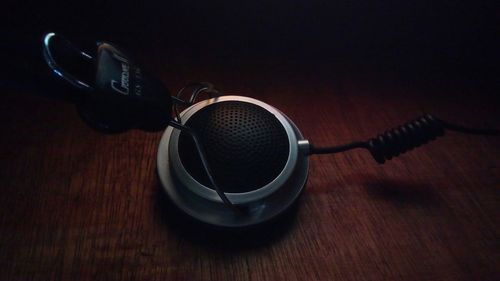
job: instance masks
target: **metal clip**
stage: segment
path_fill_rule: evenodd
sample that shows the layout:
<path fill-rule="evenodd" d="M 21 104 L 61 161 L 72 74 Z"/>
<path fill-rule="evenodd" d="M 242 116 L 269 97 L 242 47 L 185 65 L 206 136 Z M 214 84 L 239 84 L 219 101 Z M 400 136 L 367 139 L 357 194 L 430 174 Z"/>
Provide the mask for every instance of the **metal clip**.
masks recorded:
<path fill-rule="evenodd" d="M 87 90 L 94 90 L 88 83 L 82 81 L 66 71 L 59 66 L 54 59 L 50 48 L 50 44 L 53 38 L 58 37 L 64 41 L 66 45 L 75 51 L 81 56 L 85 59 L 93 62 L 94 58 L 88 54 L 80 50 L 75 46 L 68 40 L 61 36 L 54 33 L 49 33 L 44 36 L 43 45 L 43 55 L 46 62 L 51 69 L 54 73 L 62 78 L 78 89 Z"/>

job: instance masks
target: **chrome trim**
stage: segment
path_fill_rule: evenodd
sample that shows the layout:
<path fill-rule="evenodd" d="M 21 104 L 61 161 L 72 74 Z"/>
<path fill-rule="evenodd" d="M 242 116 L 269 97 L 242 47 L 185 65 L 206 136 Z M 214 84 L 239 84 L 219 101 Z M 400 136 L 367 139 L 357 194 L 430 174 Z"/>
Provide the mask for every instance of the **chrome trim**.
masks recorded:
<path fill-rule="evenodd" d="M 300 140 L 298 140 L 298 143 L 299 151 L 305 155 L 309 155 L 310 151 L 310 144 L 308 140 L 304 139 Z"/>

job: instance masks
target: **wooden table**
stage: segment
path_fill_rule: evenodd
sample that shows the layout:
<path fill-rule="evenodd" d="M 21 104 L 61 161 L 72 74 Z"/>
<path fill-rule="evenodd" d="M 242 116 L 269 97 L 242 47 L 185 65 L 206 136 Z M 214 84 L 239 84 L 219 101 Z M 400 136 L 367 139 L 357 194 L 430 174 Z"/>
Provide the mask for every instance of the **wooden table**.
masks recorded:
<path fill-rule="evenodd" d="M 4 91 L 0 111 L 2 134 L 0 142 L 0 280 L 353 280 L 498 280 L 500 276 L 500 225 L 499 138 L 463 135 L 452 133 L 424 147 L 379 166 L 365 151 L 311 157 L 309 178 L 306 189 L 297 206 L 291 213 L 267 228 L 243 233 L 218 233 L 189 223 L 172 208 L 162 191 L 156 173 L 156 154 L 161 132 L 151 133 L 134 130 L 122 134 L 104 135 L 89 128 L 81 121 L 72 104 L 46 98 L 28 91 Z M 310 140 L 325 145 L 366 139 L 417 116 L 423 112 L 430 112 L 450 121 L 478 127 L 500 127 L 496 94 L 480 88 L 441 83 L 429 83 L 380 72 L 340 70 L 307 62 L 231 61 L 212 63 L 172 62 L 165 59 L 146 60 L 146 65 L 172 89 L 178 89 L 188 81 L 211 81 L 228 93 L 248 95 L 273 105 L 287 114 Z"/>

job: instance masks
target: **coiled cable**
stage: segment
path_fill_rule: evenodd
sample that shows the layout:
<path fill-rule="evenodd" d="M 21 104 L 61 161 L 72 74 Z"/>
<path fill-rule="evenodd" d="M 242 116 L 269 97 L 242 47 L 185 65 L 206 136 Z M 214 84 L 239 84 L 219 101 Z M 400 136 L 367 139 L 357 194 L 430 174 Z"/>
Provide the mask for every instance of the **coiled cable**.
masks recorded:
<path fill-rule="evenodd" d="M 437 118 L 429 114 L 425 114 L 400 126 L 390 129 L 379 135 L 366 141 L 360 141 L 332 147 L 317 147 L 310 143 L 310 154 L 328 154 L 341 152 L 357 148 L 362 148 L 367 149 L 378 163 L 383 164 L 386 160 L 390 160 L 395 157 L 429 142 L 445 134 L 445 130 L 449 130 L 469 134 L 485 135 L 496 136 L 500 136 L 500 130 L 494 129 L 486 129 L 470 128 L 450 123 Z"/>

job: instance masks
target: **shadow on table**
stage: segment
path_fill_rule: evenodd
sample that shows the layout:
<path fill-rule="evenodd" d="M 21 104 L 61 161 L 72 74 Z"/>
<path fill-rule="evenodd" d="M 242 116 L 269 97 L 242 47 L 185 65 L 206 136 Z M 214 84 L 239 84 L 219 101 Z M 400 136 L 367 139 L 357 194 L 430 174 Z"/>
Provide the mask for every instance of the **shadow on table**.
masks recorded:
<path fill-rule="evenodd" d="M 239 251 L 254 249 L 275 243 L 284 237 L 293 227 L 296 221 L 298 207 L 297 203 L 300 199 L 288 210 L 276 218 L 257 226 L 247 227 L 239 229 L 215 227 L 198 221 L 185 214 L 174 205 L 165 193 L 160 184 L 157 188 L 157 207 L 159 215 L 168 229 L 176 234 L 180 239 L 184 239 L 198 245 L 209 249 Z"/>
<path fill-rule="evenodd" d="M 384 180 L 369 180 L 363 183 L 363 185 L 368 194 L 373 198 L 392 202 L 402 206 L 409 206 L 414 205 L 430 207 L 435 206 L 439 206 L 440 202 L 440 199 L 438 195 L 429 185 L 416 183 L 386 179 Z"/>

